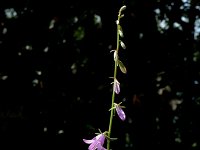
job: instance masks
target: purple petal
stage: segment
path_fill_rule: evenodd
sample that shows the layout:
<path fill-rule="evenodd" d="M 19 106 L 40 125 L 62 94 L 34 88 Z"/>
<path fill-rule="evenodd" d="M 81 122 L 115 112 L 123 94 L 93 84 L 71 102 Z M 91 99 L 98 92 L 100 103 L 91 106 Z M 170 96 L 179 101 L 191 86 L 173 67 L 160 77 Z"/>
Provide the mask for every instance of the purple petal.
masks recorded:
<path fill-rule="evenodd" d="M 102 135 L 100 134 L 96 136 L 91 140 L 89 140 L 83 139 L 83 140 L 86 144 L 90 144 L 94 142 L 94 141 L 99 139 Z"/>
<path fill-rule="evenodd" d="M 126 116 L 124 112 L 120 106 L 116 105 L 116 111 L 120 119 L 123 121 L 126 119 Z"/>
<path fill-rule="evenodd" d="M 100 142 L 97 140 L 95 141 L 90 145 L 88 149 L 90 150 L 94 150 L 99 147 L 97 146 L 100 145 Z"/>
<path fill-rule="evenodd" d="M 89 148 L 87 149 L 92 150 L 97 150 L 95 149 L 99 150 L 103 150 L 104 148 L 102 143 L 104 143 L 104 141 L 101 141 L 100 139 L 95 141 L 89 146 Z"/>
<path fill-rule="evenodd" d="M 116 94 L 119 94 L 120 92 L 120 84 L 115 78 L 114 85 L 114 90 Z"/>
<path fill-rule="evenodd" d="M 106 150 L 103 146 L 105 139 L 105 138 L 104 134 L 100 134 L 98 135 L 91 140 L 89 140 L 83 139 L 84 142 L 91 145 L 89 147 L 88 149 L 91 150 L 97 150 L 95 149 L 102 150 Z"/>
<path fill-rule="evenodd" d="M 99 141 L 101 144 L 101 146 L 103 146 L 105 141 L 105 137 L 103 133 L 102 135 L 99 139 Z"/>
<path fill-rule="evenodd" d="M 83 139 L 83 140 L 86 144 L 90 144 L 94 142 L 94 140 L 89 140 Z"/>
<path fill-rule="evenodd" d="M 97 150 L 106 150 L 102 145 L 98 145 Z"/>

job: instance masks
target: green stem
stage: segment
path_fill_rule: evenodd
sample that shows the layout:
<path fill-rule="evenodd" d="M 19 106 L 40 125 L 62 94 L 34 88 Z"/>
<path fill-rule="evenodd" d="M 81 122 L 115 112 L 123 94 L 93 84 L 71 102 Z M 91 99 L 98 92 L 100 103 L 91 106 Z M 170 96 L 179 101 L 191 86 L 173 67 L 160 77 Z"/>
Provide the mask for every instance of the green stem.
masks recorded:
<path fill-rule="evenodd" d="M 109 139 L 107 141 L 107 150 L 110 150 L 110 139 L 112 126 L 114 113 L 114 109 L 111 109 L 110 115 L 110 119 L 109 126 L 108 135 Z M 117 46 L 116 51 L 118 55 L 119 45 L 119 24 L 121 13 L 121 11 L 120 11 L 118 16 L 117 25 L 117 44 L 116 42 Z M 117 60 L 115 60 L 114 73 L 113 79 L 115 80 L 117 76 Z M 112 99 L 111 108 L 115 107 L 114 106 L 115 96 L 115 92 L 113 87 L 112 95 Z"/>

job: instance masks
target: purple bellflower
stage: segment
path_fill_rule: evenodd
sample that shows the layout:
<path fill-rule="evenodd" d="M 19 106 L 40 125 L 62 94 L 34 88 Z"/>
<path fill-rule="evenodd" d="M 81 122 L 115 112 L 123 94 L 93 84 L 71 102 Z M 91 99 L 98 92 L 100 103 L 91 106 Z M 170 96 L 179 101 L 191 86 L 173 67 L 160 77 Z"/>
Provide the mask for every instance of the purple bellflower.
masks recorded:
<path fill-rule="evenodd" d="M 90 144 L 90 147 L 89 145 L 88 150 L 106 150 L 103 146 L 105 139 L 105 135 L 102 133 L 98 135 L 97 136 L 90 140 L 83 139 L 83 140 L 86 144 Z"/>
<path fill-rule="evenodd" d="M 119 94 L 120 92 L 120 84 L 117 79 L 114 79 L 114 83 L 113 87 L 116 94 Z"/>
<path fill-rule="evenodd" d="M 122 108 L 123 107 L 119 105 L 121 104 L 115 104 L 116 111 L 120 119 L 123 121 L 126 119 L 126 116 Z"/>

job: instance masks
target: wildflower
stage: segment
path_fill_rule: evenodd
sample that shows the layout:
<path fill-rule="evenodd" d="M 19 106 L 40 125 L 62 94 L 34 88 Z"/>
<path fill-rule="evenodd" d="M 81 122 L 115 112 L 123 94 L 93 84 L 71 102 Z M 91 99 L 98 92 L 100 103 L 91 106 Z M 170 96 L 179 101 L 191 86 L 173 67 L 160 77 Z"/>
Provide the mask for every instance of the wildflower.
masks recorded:
<path fill-rule="evenodd" d="M 114 83 L 113 87 L 116 94 L 119 94 L 120 90 L 120 84 L 117 79 L 114 79 Z"/>
<path fill-rule="evenodd" d="M 100 150 L 106 150 L 103 146 L 105 139 L 105 135 L 102 133 L 98 135 L 97 136 L 90 140 L 83 139 L 83 140 L 86 144 L 90 144 L 90 147 L 89 145 L 88 150 L 97 150 L 95 149 Z"/>
<path fill-rule="evenodd" d="M 118 115 L 121 120 L 124 121 L 126 118 L 126 116 L 122 108 L 124 106 L 120 106 L 120 104 L 116 104 L 115 102 L 114 106 L 115 104 L 115 108 Z"/>

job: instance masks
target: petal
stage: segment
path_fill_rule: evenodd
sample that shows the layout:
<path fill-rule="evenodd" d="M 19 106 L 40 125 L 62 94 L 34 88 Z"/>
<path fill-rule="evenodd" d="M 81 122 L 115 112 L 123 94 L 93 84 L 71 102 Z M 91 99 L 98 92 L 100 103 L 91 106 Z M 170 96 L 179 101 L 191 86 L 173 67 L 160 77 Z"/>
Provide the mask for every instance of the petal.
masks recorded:
<path fill-rule="evenodd" d="M 116 105 L 116 110 L 119 117 L 123 122 L 126 118 L 126 116 L 124 112 L 120 106 Z"/>
<path fill-rule="evenodd" d="M 90 145 L 88 149 L 90 150 L 94 150 L 99 147 L 97 146 L 100 145 L 100 142 L 97 140 L 95 141 Z"/>
<path fill-rule="evenodd" d="M 97 150 L 101 150 L 102 149 L 102 145 L 100 144 L 97 145 Z"/>
<path fill-rule="evenodd" d="M 103 146 L 99 144 L 97 148 L 97 150 L 106 150 Z"/>
<path fill-rule="evenodd" d="M 114 90 L 116 94 L 119 94 L 120 92 L 120 83 L 116 80 L 118 79 L 115 79 L 114 84 Z"/>
<path fill-rule="evenodd" d="M 94 140 L 89 140 L 83 139 L 83 140 L 86 144 L 90 144 L 94 142 Z"/>
<path fill-rule="evenodd" d="M 100 134 L 96 136 L 91 140 L 89 140 L 83 139 L 83 140 L 86 144 L 90 144 L 94 142 L 94 141 L 99 139 L 102 135 Z"/>
<path fill-rule="evenodd" d="M 83 140 L 86 144 L 90 144 L 89 148 L 87 149 L 91 150 L 93 150 L 100 149 L 98 150 L 103 150 L 106 148 L 103 148 L 103 143 L 104 145 L 105 138 L 104 134 L 100 134 L 98 135 L 91 140 L 89 140 L 83 139 Z"/>
<path fill-rule="evenodd" d="M 96 140 L 94 140 L 94 142 L 89 146 L 89 150 L 95 150 L 97 148 L 99 150 L 104 150 L 103 146 L 105 139 L 105 138 L 104 134 L 98 134 L 100 135 L 96 136 Z"/>
<path fill-rule="evenodd" d="M 101 134 L 101 136 L 98 140 L 101 144 L 103 146 L 105 139 L 105 138 L 104 134 Z"/>
<path fill-rule="evenodd" d="M 97 136 L 92 139 L 94 140 L 98 140 L 103 136 L 105 135 L 101 134 L 98 134 Z"/>

